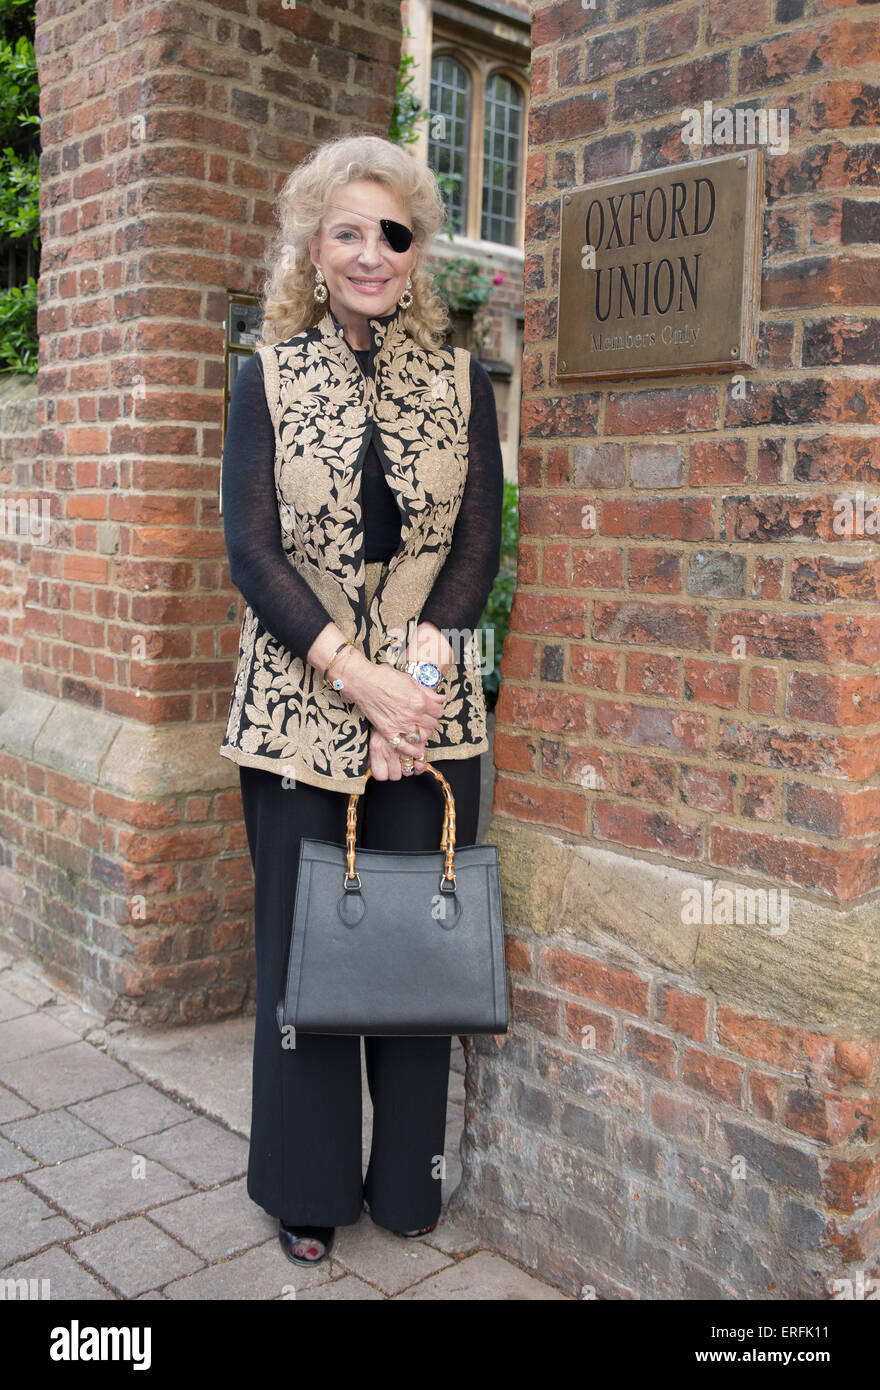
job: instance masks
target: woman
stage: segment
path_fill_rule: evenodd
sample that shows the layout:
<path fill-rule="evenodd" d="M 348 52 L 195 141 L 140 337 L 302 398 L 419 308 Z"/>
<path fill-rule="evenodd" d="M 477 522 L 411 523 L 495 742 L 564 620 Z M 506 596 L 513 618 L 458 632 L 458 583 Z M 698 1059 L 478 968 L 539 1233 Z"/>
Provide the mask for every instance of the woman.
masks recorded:
<path fill-rule="evenodd" d="M 297 1033 L 292 1049 L 279 1031 L 274 1009 L 283 990 L 302 836 L 344 844 L 349 794 L 360 791 L 358 845 L 373 849 L 437 850 L 442 822 L 443 789 L 425 767 L 428 759 L 448 778 L 456 802 L 456 844 L 475 843 L 479 808 L 479 754 L 488 747 L 475 629 L 500 568 L 502 469 L 494 396 L 486 371 L 463 350 L 442 346 L 448 316 L 420 262 L 445 215 L 435 177 L 404 150 L 376 136 L 336 139 L 316 149 L 288 178 L 279 197 L 280 230 L 269 253 L 261 346 L 238 372 L 231 397 L 222 468 L 222 504 L 231 578 L 246 600 L 236 676 L 221 754 L 238 763 L 246 829 L 254 869 L 257 996 L 248 1193 L 279 1221 L 279 1242 L 295 1264 L 315 1264 L 329 1255 L 336 1226 L 357 1222 L 366 1198 L 373 1222 L 408 1238 L 425 1234 L 438 1222 L 451 1037 L 365 1036 L 364 1046 L 373 1113 L 372 1150 L 362 1179 L 360 1038 Z"/>

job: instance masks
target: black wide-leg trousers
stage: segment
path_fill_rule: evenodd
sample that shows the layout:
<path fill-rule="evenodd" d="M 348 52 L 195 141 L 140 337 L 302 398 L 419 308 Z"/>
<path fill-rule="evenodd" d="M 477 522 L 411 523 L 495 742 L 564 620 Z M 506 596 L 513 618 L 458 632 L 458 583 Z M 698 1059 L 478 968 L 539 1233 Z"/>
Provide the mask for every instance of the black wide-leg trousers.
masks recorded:
<path fill-rule="evenodd" d="M 303 835 L 344 845 L 348 794 L 302 783 L 287 787 L 279 774 L 239 765 L 244 817 L 255 877 L 255 935 L 257 1006 L 253 1061 L 252 1113 L 247 1184 L 248 1195 L 270 1214 L 291 1225 L 344 1226 L 358 1221 L 365 1197 L 375 1223 L 393 1230 L 420 1229 L 437 1221 L 440 1211 L 451 1036 L 364 1036 L 365 1062 L 373 1113 L 372 1144 L 366 1176 L 362 1177 L 361 1037 L 295 1032 L 295 1047 L 284 1047 L 275 1012 L 285 981 L 297 882 L 300 841 Z M 439 850 L 444 802 L 441 784 L 427 771 L 397 781 L 369 779 L 358 803 L 357 845 L 372 849 Z M 456 846 L 475 843 L 479 817 L 480 755 L 435 762 L 451 786 L 456 805 Z"/>

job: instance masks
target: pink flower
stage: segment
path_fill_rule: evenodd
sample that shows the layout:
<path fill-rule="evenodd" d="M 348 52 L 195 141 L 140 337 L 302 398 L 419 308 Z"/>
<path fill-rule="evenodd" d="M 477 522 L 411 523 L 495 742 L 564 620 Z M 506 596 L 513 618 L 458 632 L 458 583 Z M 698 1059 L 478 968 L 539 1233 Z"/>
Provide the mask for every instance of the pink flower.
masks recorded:
<path fill-rule="evenodd" d="M 498 285 L 502 284 L 505 280 L 505 276 L 503 272 L 498 272 L 493 278 L 493 284 Z"/>

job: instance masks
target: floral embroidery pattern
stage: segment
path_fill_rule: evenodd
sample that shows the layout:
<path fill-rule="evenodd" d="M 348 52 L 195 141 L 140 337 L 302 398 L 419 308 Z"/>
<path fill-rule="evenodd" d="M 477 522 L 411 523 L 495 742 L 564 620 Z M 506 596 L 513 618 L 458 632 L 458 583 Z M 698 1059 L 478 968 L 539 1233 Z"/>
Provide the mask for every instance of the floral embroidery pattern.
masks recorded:
<path fill-rule="evenodd" d="M 449 553 L 468 467 L 469 355 L 464 349 L 423 350 L 403 329 L 399 315 L 370 320 L 374 377 L 364 375 L 333 314 L 329 310 L 315 327 L 280 344 L 260 348 L 267 399 L 276 434 L 275 482 L 284 552 L 344 634 L 372 660 L 396 660 L 410 623 L 415 622 Z M 370 723 L 343 694 L 321 686 L 320 673 L 273 638 L 247 606 L 241 626 L 237 668 L 221 756 L 349 793 L 364 790 Z M 427 759 L 477 755 L 488 747 L 485 705 L 476 637 L 473 633 L 447 676 L 444 714 L 426 745 Z M 366 569 L 360 493 L 363 459 L 372 433 L 402 515 L 400 546 L 383 571 L 370 603 L 366 605 Z"/>

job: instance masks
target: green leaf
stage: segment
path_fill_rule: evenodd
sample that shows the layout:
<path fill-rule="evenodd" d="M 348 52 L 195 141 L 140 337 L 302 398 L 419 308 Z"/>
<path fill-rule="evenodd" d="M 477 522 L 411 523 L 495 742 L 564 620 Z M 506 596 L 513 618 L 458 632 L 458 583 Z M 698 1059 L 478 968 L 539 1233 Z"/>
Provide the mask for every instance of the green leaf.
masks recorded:
<path fill-rule="evenodd" d="M 25 287 L 13 287 L 0 292 L 0 370 L 35 375 L 38 367 L 36 322 L 37 286 L 35 278 L 31 275 Z"/>
<path fill-rule="evenodd" d="M 504 641 L 507 635 L 516 582 L 519 536 L 518 485 L 505 478 L 503 484 L 501 565 L 478 627 L 493 633 L 493 670 L 483 673 L 482 678 L 487 710 L 493 710 L 497 701 L 500 679 L 500 666 Z M 485 655 L 489 641 L 483 640 L 482 650 Z"/>
<path fill-rule="evenodd" d="M 40 219 L 39 196 L 40 119 L 38 74 L 34 50 L 34 0 L 0 0 L 0 181 L 0 265 L 4 265 L 10 246 L 30 247 L 38 253 Z M 35 373 L 37 369 L 36 282 L 32 275 L 26 284 L 0 291 L 0 370 Z"/>

